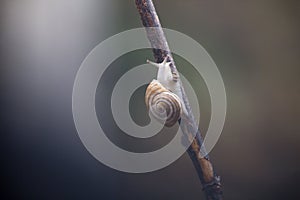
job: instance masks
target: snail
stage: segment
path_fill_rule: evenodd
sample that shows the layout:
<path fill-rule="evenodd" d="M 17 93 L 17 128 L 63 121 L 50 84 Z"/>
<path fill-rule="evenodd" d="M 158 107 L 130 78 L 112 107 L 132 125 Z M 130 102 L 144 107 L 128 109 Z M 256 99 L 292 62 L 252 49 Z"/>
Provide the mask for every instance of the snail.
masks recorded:
<path fill-rule="evenodd" d="M 153 116 L 160 121 L 165 121 L 165 126 L 170 127 L 174 125 L 181 117 L 183 114 L 187 115 L 187 113 L 183 103 L 182 95 L 179 81 L 174 81 L 170 66 L 171 62 L 167 61 L 168 57 L 166 57 L 162 63 L 155 63 L 148 60 L 147 62 L 157 67 L 158 67 L 157 80 L 154 79 L 148 86 L 146 90 L 145 98 L 145 102 L 148 109 Z"/>
<path fill-rule="evenodd" d="M 146 90 L 145 101 L 147 108 L 150 112 L 157 120 L 161 122 L 165 122 L 165 126 L 170 127 L 171 127 L 180 119 L 182 112 L 182 107 L 180 98 L 175 94 L 171 92 L 167 89 L 160 83 L 158 81 L 154 79 L 148 86 Z"/>

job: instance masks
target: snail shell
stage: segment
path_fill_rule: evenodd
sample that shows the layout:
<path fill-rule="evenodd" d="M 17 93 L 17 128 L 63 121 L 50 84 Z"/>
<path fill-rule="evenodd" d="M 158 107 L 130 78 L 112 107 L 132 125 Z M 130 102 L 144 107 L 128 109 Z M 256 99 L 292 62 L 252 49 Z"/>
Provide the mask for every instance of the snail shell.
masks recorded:
<path fill-rule="evenodd" d="M 153 80 L 148 86 L 146 90 L 145 99 L 146 106 L 149 111 L 157 120 L 161 122 L 165 122 L 165 126 L 170 127 L 171 127 L 180 119 L 182 112 L 182 107 L 180 98 L 175 94 L 171 92 L 156 80 Z"/>

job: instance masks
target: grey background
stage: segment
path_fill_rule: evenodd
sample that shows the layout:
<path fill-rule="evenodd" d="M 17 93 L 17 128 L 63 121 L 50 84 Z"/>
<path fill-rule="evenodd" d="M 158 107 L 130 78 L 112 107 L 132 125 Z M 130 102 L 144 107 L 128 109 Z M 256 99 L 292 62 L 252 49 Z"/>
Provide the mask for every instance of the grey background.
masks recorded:
<path fill-rule="evenodd" d="M 3 199 L 203 199 L 202 191 L 191 162 L 186 154 L 173 164 L 166 168 L 152 173 L 135 175 L 119 172 L 106 167 L 93 158 L 86 150 L 77 136 L 72 117 L 71 106 L 71 98 L 73 82 L 77 71 L 82 61 L 91 49 L 106 38 L 121 31 L 131 28 L 139 27 L 141 23 L 133 1 L 59 0 L 1 0 L 0 5 L 0 45 L 1 131 L 1 180 L 5 186 L 2 190 Z M 190 0 L 186 1 L 163 0 L 155 2 L 162 24 L 166 27 L 180 31 L 192 37 L 205 47 L 216 63 L 223 77 L 228 97 L 228 110 L 224 130 L 218 143 L 211 153 L 211 157 L 217 172 L 221 175 L 226 199 L 299 199 L 297 188 L 300 173 L 299 150 L 300 89 L 299 48 L 299 2 L 278 0 L 268 1 L 239 1 L 235 0 L 217 1 Z M 149 50 L 139 52 L 132 52 L 113 63 L 105 78 L 100 81 L 98 95 L 96 99 L 100 123 L 116 134 L 108 136 L 118 145 L 141 152 L 157 148 L 172 138 L 171 134 L 164 136 L 159 135 L 151 141 L 139 141 L 126 137 L 116 128 L 107 109 L 110 89 L 119 76 L 132 66 L 143 63 L 152 56 Z M 185 60 L 175 56 L 181 71 L 189 76 L 197 89 L 202 113 L 200 127 L 204 133 L 210 116 L 208 91 L 199 76 L 195 75 Z M 143 87 L 132 102 L 137 106 L 132 106 L 133 117 L 138 123 L 143 124 L 142 95 Z"/>

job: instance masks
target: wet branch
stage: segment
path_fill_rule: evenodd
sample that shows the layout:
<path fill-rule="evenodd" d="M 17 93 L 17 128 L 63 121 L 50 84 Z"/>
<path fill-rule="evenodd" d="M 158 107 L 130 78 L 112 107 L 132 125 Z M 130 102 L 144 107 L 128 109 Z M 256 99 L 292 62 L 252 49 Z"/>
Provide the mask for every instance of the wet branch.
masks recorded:
<path fill-rule="evenodd" d="M 222 199 L 222 192 L 221 188 L 220 177 L 214 172 L 212 164 L 207 154 L 205 149 L 202 145 L 203 141 L 198 126 L 195 122 L 188 100 L 183 87 L 181 86 L 181 90 L 185 106 L 190 116 L 183 117 L 181 122 L 181 126 L 182 130 L 186 137 L 186 139 L 190 140 L 191 144 L 187 151 L 197 172 L 199 178 L 202 184 L 207 200 L 218 200 Z M 175 64 L 162 28 L 157 14 L 154 7 L 152 0 L 135 0 L 136 5 L 142 20 L 144 27 L 160 27 L 155 29 L 146 29 L 148 38 L 151 44 L 156 62 L 161 63 L 166 56 L 172 63 L 171 68 L 173 76 L 174 81 L 178 81 L 181 83 Z M 194 136 L 196 131 L 196 136 Z"/>

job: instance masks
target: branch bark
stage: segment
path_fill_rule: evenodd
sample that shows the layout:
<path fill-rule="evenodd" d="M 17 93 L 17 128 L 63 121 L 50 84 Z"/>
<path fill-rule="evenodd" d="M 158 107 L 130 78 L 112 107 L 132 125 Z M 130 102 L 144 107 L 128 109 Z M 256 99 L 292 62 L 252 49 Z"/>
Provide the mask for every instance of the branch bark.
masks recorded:
<path fill-rule="evenodd" d="M 222 194 L 220 179 L 213 170 L 213 166 L 205 149 L 203 145 L 202 147 L 203 141 L 198 126 L 195 122 L 188 100 L 183 87 L 181 86 L 181 90 L 185 106 L 187 111 L 189 115 L 181 119 L 181 126 L 182 130 L 186 137 L 186 139 L 190 140 L 191 144 L 187 150 L 188 154 L 191 159 L 196 170 L 199 178 L 202 184 L 205 195 L 207 200 L 219 200 L 223 199 Z M 163 61 L 166 56 L 172 63 L 171 68 L 173 75 L 174 81 L 179 81 L 181 85 L 181 82 L 174 61 L 161 25 L 157 14 L 154 6 L 152 0 L 135 0 L 136 5 L 142 21 L 144 27 L 159 27 L 155 29 L 146 29 L 148 38 L 150 42 L 152 47 L 155 60 L 159 63 Z M 196 136 L 194 136 L 196 131 Z"/>

